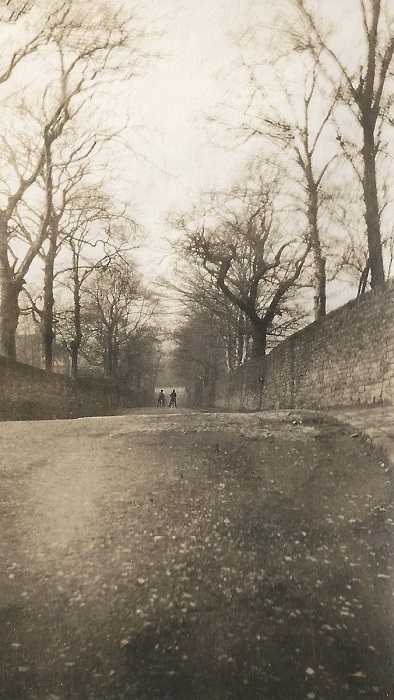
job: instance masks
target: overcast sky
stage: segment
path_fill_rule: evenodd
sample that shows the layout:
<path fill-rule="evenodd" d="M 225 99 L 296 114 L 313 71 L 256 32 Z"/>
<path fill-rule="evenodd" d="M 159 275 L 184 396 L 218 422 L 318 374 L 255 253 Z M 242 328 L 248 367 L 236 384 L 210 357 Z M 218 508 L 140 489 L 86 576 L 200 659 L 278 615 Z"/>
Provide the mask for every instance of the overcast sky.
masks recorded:
<path fill-rule="evenodd" d="M 249 50 L 245 32 L 257 28 L 258 41 L 249 43 L 257 48 L 254 57 L 263 63 L 263 56 L 269 54 L 269 44 L 273 35 L 271 28 L 278 11 L 289 13 L 289 4 L 284 0 L 112 0 L 136 9 L 144 15 L 143 23 L 147 30 L 160 33 L 160 37 L 146 43 L 161 56 L 145 64 L 142 74 L 117 87 L 119 95 L 113 101 L 104 94 L 98 98 L 104 103 L 103 118 L 124 125 L 128 115 L 129 125 L 116 151 L 113 175 L 113 193 L 118 194 L 121 201 L 130 200 L 136 218 L 146 230 L 148 243 L 138 256 L 147 269 L 149 278 L 168 272 L 170 247 L 164 242 L 170 232 L 165 222 L 168 210 L 185 210 L 198 200 L 200 190 L 226 186 L 236 180 L 243 172 L 246 160 L 259 146 L 256 142 L 237 147 L 235 133 L 216 123 L 214 130 L 206 117 L 214 113 L 228 123 L 234 114 L 234 123 L 239 122 L 251 90 L 250 84 L 239 69 L 243 56 Z M 338 36 L 341 50 L 360 59 L 358 49 L 354 53 L 355 25 L 360 26 L 354 10 L 360 6 L 357 0 L 309 0 L 320 9 L 327 21 L 342 19 Z M 293 56 L 291 61 L 282 61 L 286 84 L 296 93 L 298 82 L 297 67 Z M 279 95 L 282 91 L 265 67 L 262 76 L 263 88 Z M 30 63 L 31 78 L 37 80 L 34 63 Z M 219 142 L 228 146 L 227 150 L 219 147 Z"/>
<path fill-rule="evenodd" d="M 153 44 L 164 55 L 148 67 L 144 75 L 131 81 L 123 96 L 128 105 L 136 129 L 129 132 L 130 142 L 139 156 L 136 160 L 125 154 L 125 161 L 121 161 L 123 187 L 134 197 L 138 219 L 144 224 L 149 236 L 147 252 L 143 250 L 142 261 L 147 255 L 151 275 L 154 262 L 165 271 L 169 262 L 165 258 L 168 248 L 164 240 L 168 232 L 165 222 L 167 210 L 185 208 L 198 200 L 200 190 L 230 184 L 242 173 L 246 160 L 257 146 L 256 142 L 236 147 L 236 135 L 223 125 L 212 128 L 206 117 L 213 112 L 227 122 L 234 118 L 234 123 L 240 119 L 251 93 L 250 84 L 245 84 L 245 74 L 241 74 L 239 67 L 246 52 L 245 33 L 257 27 L 259 40 L 256 44 L 261 52 L 260 60 L 269 53 L 269 43 L 272 39 L 271 28 L 278 11 L 288 12 L 289 5 L 281 0 L 148 0 L 146 7 L 146 27 L 163 31 L 162 38 Z M 319 0 L 318 4 L 328 21 L 341 11 L 348 38 L 352 23 L 348 8 L 357 0 L 326 0 L 323 9 Z M 286 82 L 297 84 L 296 67 L 284 62 Z M 271 76 L 266 72 L 267 89 L 275 90 Z M 135 0 L 127 0 L 132 8 Z M 242 95 L 240 100 L 235 99 L 236 94 Z"/>
<path fill-rule="evenodd" d="M 133 161 L 137 168 L 137 173 L 125 168 L 124 181 L 135 197 L 139 220 L 145 225 L 149 238 L 140 260 L 148 263 L 149 276 L 167 272 L 170 262 L 165 237 L 169 234 L 165 223 L 166 213 L 170 208 L 184 209 L 198 200 L 199 190 L 229 184 L 241 174 L 248 154 L 258 147 L 255 142 L 242 148 L 222 149 L 214 142 L 217 135 L 222 142 L 235 143 L 235 135 L 217 127 L 214 136 L 205 117 L 210 113 L 223 114 L 225 120 L 230 119 L 232 109 L 238 120 L 250 94 L 250 85 L 242 85 L 240 72 L 236 70 L 244 54 L 237 42 L 246 30 L 258 27 L 259 40 L 257 44 L 262 55 L 269 53 L 268 45 L 272 35 L 270 28 L 278 11 L 287 12 L 289 5 L 283 0 L 147 0 L 147 26 L 156 18 L 156 26 L 163 29 L 163 36 L 159 46 L 165 56 L 154 63 L 144 76 L 130 83 L 127 99 L 137 125 L 142 123 L 144 128 L 137 128 L 132 143 L 146 158 Z M 357 0 L 311 0 L 311 7 L 314 1 L 327 28 L 333 20 L 336 26 L 335 44 L 349 67 L 355 60 L 355 70 L 359 70 L 361 34 L 360 6 Z M 297 70 L 293 60 L 284 65 L 286 83 L 297 90 Z M 276 89 L 268 72 L 266 79 L 271 91 Z M 231 98 L 225 93 L 233 81 L 233 92 Z M 242 96 L 238 103 L 233 99 L 237 91 Z M 222 111 L 219 105 L 226 102 Z"/>
<path fill-rule="evenodd" d="M 242 170 L 246 148 L 229 151 L 220 147 L 208 126 L 205 116 L 217 109 L 217 105 L 224 97 L 223 77 L 237 60 L 239 51 L 233 38 L 242 28 L 250 23 L 256 12 L 256 3 L 252 0 L 151 0 L 148 5 L 150 17 L 156 19 L 157 28 L 162 27 L 164 34 L 157 44 L 164 57 L 154 62 L 144 76 L 130 82 L 126 96 L 136 129 L 129 132 L 131 143 L 141 157 L 129 160 L 123 172 L 124 187 L 128 187 L 136 200 L 139 220 L 144 224 L 149 235 L 149 256 L 152 261 L 152 246 L 156 249 L 155 261 L 158 265 L 166 250 L 163 239 L 166 235 L 165 216 L 169 208 L 184 208 L 197 199 L 199 190 L 231 182 Z M 260 14 L 264 5 L 269 6 L 269 2 L 259 0 Z"/>

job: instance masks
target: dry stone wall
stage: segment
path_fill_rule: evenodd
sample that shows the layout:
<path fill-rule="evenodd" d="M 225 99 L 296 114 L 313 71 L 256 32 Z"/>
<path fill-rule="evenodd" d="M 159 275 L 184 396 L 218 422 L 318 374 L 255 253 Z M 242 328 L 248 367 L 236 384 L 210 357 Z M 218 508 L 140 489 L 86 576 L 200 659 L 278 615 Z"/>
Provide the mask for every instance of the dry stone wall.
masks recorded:
<path fill-rule="evenodd" d="M 383 286 L 359 297 L 327 315 L 324 319 L 316 321 L 284 341 L 273 350 L 260 362 L 252 362 L 240 370 L 219 388 L 219 405 L 236 408 L 269 409 L 292 408 L 324 408 L 338 406 L 364 405 L 394 402 L 394 280 L 390 280 Z"/>

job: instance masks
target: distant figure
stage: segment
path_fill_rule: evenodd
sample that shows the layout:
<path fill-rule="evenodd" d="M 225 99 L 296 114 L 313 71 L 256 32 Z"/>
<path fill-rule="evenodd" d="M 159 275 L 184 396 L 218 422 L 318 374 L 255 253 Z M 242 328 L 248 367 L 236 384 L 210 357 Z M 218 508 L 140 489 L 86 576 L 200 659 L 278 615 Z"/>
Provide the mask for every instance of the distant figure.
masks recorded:
<path fill-rule="evenodd" d="M 170 395 L 169 409 L 170 408 L 174 407 L 177 408 L 177 400 L 176 402 L 177 395 L 175 390 L 174 388 Z"/>
<path fill-rule="evenodd" d="M 161 390 L 158 396 L 157 407 L 164 407 L 166 402 L 165 394 L 164 394 L 163 390 Z"/>

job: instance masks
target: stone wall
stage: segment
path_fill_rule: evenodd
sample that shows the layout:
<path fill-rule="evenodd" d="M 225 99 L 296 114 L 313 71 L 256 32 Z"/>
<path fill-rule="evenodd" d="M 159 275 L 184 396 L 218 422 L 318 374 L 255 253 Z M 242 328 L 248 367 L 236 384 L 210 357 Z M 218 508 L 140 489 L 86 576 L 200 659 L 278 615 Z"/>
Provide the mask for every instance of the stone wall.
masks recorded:
<path fill-rule="evenodd" d="M 28 420 L 77 417 L 89 415 L 103 415 L 113 412 L 119 402 L 119 397 L 114 386 L 98 381 L 83 379 L 76 382 L 63 375 L 48 372 L 20 363 L 11 363 L 4 358 L 0 356 L 0 420 Z"/>
<path fill-rule="evenodd" d="M 218 405 L 235 408 L 268 409 L 291 408 L 322 408 L 338 406 L 365 405 L 394 402 L 394 280 L 390 280 L 380 288 L 363 295 L 327 315 L 324 319 L 315 322 L 285 340 L 273 350 L 261 362 L 251 362 L 221 384 L 218 396 Z"/>

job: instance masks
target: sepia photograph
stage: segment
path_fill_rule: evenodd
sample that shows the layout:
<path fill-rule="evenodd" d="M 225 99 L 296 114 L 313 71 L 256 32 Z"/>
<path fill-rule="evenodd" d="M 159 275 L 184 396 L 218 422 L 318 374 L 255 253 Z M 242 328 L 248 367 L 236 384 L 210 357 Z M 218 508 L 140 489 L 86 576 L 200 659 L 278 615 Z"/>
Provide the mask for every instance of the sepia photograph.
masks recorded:
<path fill-rule="evenodd" d="M 0 700 L 394 700 L 394 3 L 390 0 L 0 0 Z"/>

